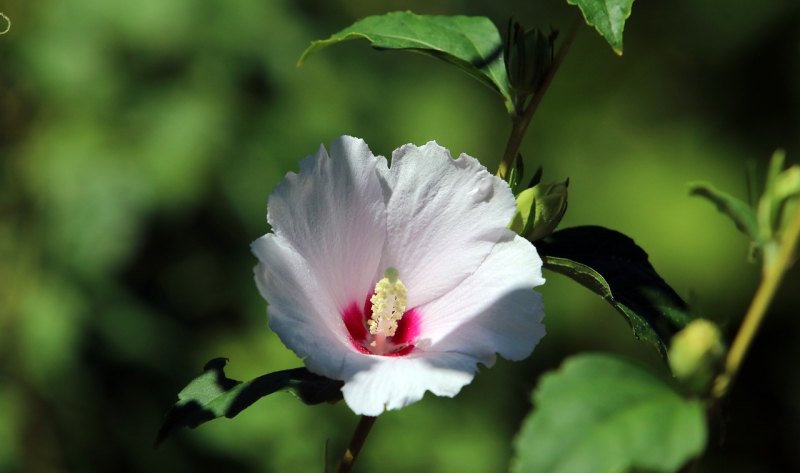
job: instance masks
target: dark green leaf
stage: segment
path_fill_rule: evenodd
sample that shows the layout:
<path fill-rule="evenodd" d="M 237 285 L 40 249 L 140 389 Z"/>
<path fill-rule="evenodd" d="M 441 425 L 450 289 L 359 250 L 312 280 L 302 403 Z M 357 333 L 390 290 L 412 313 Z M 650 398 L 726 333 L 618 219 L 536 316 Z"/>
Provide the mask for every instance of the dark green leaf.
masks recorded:
<path fill-rule="evenodd" d="M 311 405 L 326 402 L 335 402 L 342 398 L 341 388 L 342 382 L 333 380 L 311 373 L 305 368 L 292 369 L 265 374 L 248 382 L 241 382 L 227 378 L 224 372 L 224 366 L 228 363 L 226 358 L 217 358 L 206 363 L 203 374 L 191 381 L 178 395 L 179 400 L 167 415 L 157 436 L 155 444 L 159 444 L 175 430 L 182 427 L 194 428 L 201 424 L 222 416 L 232 418 L 261 398 L 281 390 L 288 390 L 295 395 L 303 402 Z"/>
<path fill-rule="evenodd" d="M 511 471 L 515 473 L 590 473 L 623 472 L 635 469 L 663 472 L 675 471 L 704 450 L 707 436 L 704 409 L 700 402 L 682 398 L 667 382 L 633 363 L 607 355 L 589 354 L 574 357 L 566 361 L 560 370 L 543 376 L 533 396 L 535 410 L 525 421 L 515 442 L 516 460 Z"/>
<path fill-rule="evenodd" d="M 619 232 L 597 226 L 583 226 L 560 230 L 538 242 L 536 246 L 543 258 L 545 267 L 568 276 L 603 297 L 624 316 L 631 326 L 636 337 L 651 344 L 665 357 L 670 339 L 692 319 L 687 305 L 673 289 L 659 276 L 648 260 L 648 256 L 633 240 Z"/>
<path fill-rule="evenodd" d="M 378 49 L 411 50 L 442 59 L 459 67 L 497 92 L 502 96 L 509 111 L 513 112 L 513 107 L 506 70 L 502 58 L 503 46 L 501 37 L 495 25 L 487 18 L 483 17 L 418 15 L 411 12 L 394 12 L 382 15 L 369 16 L 334 34 L 327 39 L 314 41 L 301 55 L 298 65 L 302 64 L 309 55 L 327 46 L 352 39 L 365 39 Z"/>
<path fill-rule="evenodd" d="M 623 32 L 626 19 L 630 16 L 633 0 L 566 0 L 569 4 L 578 6 L 582 13 L 587 24 L 594 27 L 598 32 L 609 44 L 617 55 L 622 55 L 623 49 Z"/>
<path fill-rule="evenodd" d="M 728 216 L 734 223 L 738 229 L 754 242 L 759 241 L 759 231 L 755 211 L 745 202 L 706 183 L 695 183 L 690 186 L 690 195 L 694 195 L 703 197 L 715 204 L 720 212 Z"/>

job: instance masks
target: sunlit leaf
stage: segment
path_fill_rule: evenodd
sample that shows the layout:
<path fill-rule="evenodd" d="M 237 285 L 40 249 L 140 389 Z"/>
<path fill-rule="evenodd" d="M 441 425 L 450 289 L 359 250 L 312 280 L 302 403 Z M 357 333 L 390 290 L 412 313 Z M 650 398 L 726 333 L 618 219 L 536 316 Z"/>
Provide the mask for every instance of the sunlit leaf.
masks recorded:
<path fill-rule="evenodd" d="M 591 473 L 624 472 L 636 469 L 658 472 L 675 472 L 688 461 L 704 450 L 707 436 L 704 409 L 700 401 L 684 399 L 663 379 L 628 361 L 603 354 L 587 354 L 570 358 L 558 371 L 544 375 L 533 396 L 534 411 L 525 421 L 515 443 L 516 459 L 512 469 L 513 473 Z"/>
<path fill-rule="evenodd" d="M 594 27 L 598 32 L 609 44 L 617 55 L 622 55 L 623 51 L 623 33 L 625 22 L 630 15 L 633 0 L 566 0 L 569 4 L 578 6 L 582 13 L 587 24 Z"/>
<path fill-rule="evenodd" d="M 636 337 L 650 343 L 665 357 L 670 338 L 692 320 L 687 304 L 681 298 L 658 274 L 650 263 L 647 254 L 630 238 L 619 232 L 598 226 L 580 226 L 557 231 L 537 243 L 537 249 L 543 257 L 545 267 L 567 276 L 600 295 L 624 316 L 629 323 Z"/>
<path fill-rule="evenodd" d="M 366 17 L 326 39 L 314 41 L 302 54 L 297 65 L 300 65 L 313 53 L 327 46 L 354 39 L 366 39 L 376 49 L 409 50 L 418 52 L 442 59 L 457 66 L 494 90 L 502 96 L 509 111 L 514 110 L 507 75 L 503 61 L 503 46 L 501 37 L 495 25 L 487 17 L 417 15 L 411 12 L 393 12 L 387 14 Z"/>
<path fill-rule="evenodd" d="M 207 362 L 203 374 L 191 381 L 178 395 L 179 400 L 167 415 L 156 439 L 156 446 L 180 427 L 193 427 L 222 416 L 232 418 L 261 398 L 281 390 L 288 390 L 294 394 L 303 402 L 311 405 L 326 402 L 335 402 L 342 398 L 341 387 L 343 383 L 314 374 L 303 368 L 285 370 L 266 374 L 247 382 L 242 382 L 227 378 L 223 370 L 228 361 L 221 357 Z"/>
<path fill-rule="evenodd" d="M 755 212 L 753 208 L 743 201 L 725 192 L 719 190 L 710 184 L 706 183 L 695 183 L 690 186 L 690 194 L 702 197 L 710 201 L 716 205 L 719 211 L 729 217 L 740 231 L 753 241 L 759 241 L 759 231 Z"/>

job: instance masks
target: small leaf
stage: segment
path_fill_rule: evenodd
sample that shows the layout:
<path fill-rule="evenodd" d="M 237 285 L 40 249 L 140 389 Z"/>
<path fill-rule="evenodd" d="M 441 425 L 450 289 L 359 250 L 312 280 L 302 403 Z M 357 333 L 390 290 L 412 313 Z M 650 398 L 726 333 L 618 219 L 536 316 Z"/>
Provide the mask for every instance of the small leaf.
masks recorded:
<path fill-rule="evenodd" d="M 704 408 L 699 401 L 684 399 L 663 379 L 628 361 L 603 354 L 587 354 L 572 357 L 556 372 L 544 375 L 533 396 L 535 410 L 525 421 L 515 442 L 516 460 L 512 468 L 512 473 L 588 473 L 623 472 L 635 469 L 663 472 L 675 471 L 704 450 L 707 438 Z"/>
<path fill-rule="evenodd" d="M 314 41 L 301 55 L 297 65 L 302 65 L 306 58 L 315 52 L 330 45 L 353 39 L 367 39 L 375 49 L 411 50 L 442 59 L 457 66 L 497 92 L 502 96 L 510 113 L 514 111 L 507 75 L 503 61 L 503 46 L 501 37 L 495 25 L 487 17 L 417 15 L 411 12 L 394 12 L 386 14 L 366 17 L 326 39 Z"/>
<path fill-rule="evenodd" d="M 521 181 L 524 175 L 524 161 L 520 153 L 518 153 L 514 161 L 508 176 L 508 182 L 512 192 L 515 196 L 518 194 L 523 186 Z"/>
<path fill-rule="evenodd" d="M 779 175 L 774 188 L 775 199 L 782 201 L 800 196 L 800 165 L 794 165 L 784 171 Z"/>
<path fill-rule="evenodd" d="M 278 391 L 287 389 L 305 403 L 311 405 L 326 402 L 336 402 L 342 398 L 341 388 L 342 382 L 333 380 L 311 373 L 305 368 L 290 369 L 266 374 L 245 383 L 227 378 L 224 372 L 224 366 L 228 363 L 226 358 L 216 358 L 206 364 L 203 374 L 191 381 L 178 395 L 179 400 L 167 415 L 155 441 L 156 446 L 177 429 L 183 427 L 194 428 L 201 424 L 222 416 L 232 418 L 261 398 Z"/>
<path fill-rule="evenodd" d="M 582 13 L 587 24 L 594 27 L 598 32 L 609 44 L 617 55 L 622 55 L 623 51 L 623 33 L 625 22 L 630 15 L 633 0 L 566 0 L 569 4 L 578 6 Z"/>
<path fill-rule="evenodd" d="M 800 190 L 800 171 L 796 165 L 784 170 L 785 152 L 777 149 L 773 154 L 769 164 L 764 192 L 759 201 L 757 215 L 759 223 L 759 230 L 763 240 L 777 239 L 782 232 L 786 220 L 785 215 L 789 201 L 795 198 Z"/>
<path fill-rule="evenodd" d="M 647 254 L 630 238 L 619 232 L 598 226 L 582 226 L 557 231 L 537 243 L 537 249 L 543 257 L 545 267 L 565 275 L 600 295 L 624 316 L 632 328 L 635 337 L 651 344 L 666 358 L 668 344 L 672 337 L 692 320 L 688 306 L 672 288 L 660 277 L 648 260 Z"/>
<path fill-rule="evenodd" d="M 738 229 L 754 242 L 759 241 L 758 226 L 755 211 L 745 202 L 706 183 L 695 183 L 690 185 L 690 195 L 703 197 L 716 205 L 719 211 L 728 216 L 734 223 Z"/>

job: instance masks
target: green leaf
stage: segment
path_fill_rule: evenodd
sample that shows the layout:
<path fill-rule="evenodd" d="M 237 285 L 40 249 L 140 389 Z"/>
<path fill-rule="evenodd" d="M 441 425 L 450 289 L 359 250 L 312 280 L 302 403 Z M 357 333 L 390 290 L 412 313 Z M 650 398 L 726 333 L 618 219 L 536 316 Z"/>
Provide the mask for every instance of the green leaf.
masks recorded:
<path fill-rule="evenodd" d="M 582 226 L 557 231 L 537 243 L 537 249 L 543 257 L 544 267 L 567 276 L 600 295 L 624 316 L 630 325 L 636 338 L 643 340 L 654 346 L 665 358 L 670 339 L 693 319 L 688 306 L 680 297 L 658 274 L 649 262 L 647 254 L 631 239 L 621 233 L 600 226 Z"/>
<path fill-rule="evenodd" d="M 703 451 L 707 437 L 704 409 L 700 401 L 684 399 L 663 379 L 628 361 L 603 354 L 588 354 L 572 357 L 556 372 L 544 375 L 533 396 L 534 411 L 525 421 L 515 443 L 516 457 L 512 473 L 593 473 L 624 472 L 635 468 L 663 472 L 677 471 L 680 467 Z"/>
<path fill-rule="evenodd" d="M 754 242 L 760 241 L 757 219 L 754 209 L 746 203 L 739 199 L 729 194 L 719 190 L 707 183 L 694 183 L 690 185 L 690 195 L 700 196 L 710 201 L 716 205 L 719 211 L 728 216 L 734 223 L 738 229 Z"/>
<path fill-rule="evenodd" d="M 633 0 L 566 0 L 569 4 L 578 6 L 582 13 L 587 24 L 594 27 L 597 31 L 609 44 L 617 55 L 622 55 L 623 51 L 623 33 L 625 22 L 630 15 Z"/>
<path fill-rule="evenodd" d="M 310 405 L 326 402 L 335 402 L 342 399 L 341 387 L 343 382 L 333 380 L 311 373 L 305 368 L 290 369 L 266 374 L 247 382 L 242 382 L 227 378 L 224 372 L 224 366 L 228 363 L 226 358 L 216 358 L 206 364 L 203 374 L 191 381 L 178 395 L 179 400 L 167 415 L 155 441 L 156 446 L 177 429 L 183 427 L 194 428 L 201 424 L 222 416 L 232 418 L 261 398 L 281 390 L 288 390 L 295 395 L 303 402 Z"/>
<path fill-rule="evenodd" d="M 503 60 L 503 46 L 501 37 L 495 25 L 486 17 L 416 15 L 411 12 L 393 12 L 387 14 L 366 17 L 326 39 L 314 41 L 301 55 L 297 65 L 302 65 L 308 56 L 324 47 L 344 41 L 356 39 L 366 39 L 375 49 L 410 50 L 439 58 L 457 66 L 497 92 L 502 96 L 509 112 L 514 112 L 508 79 Z"/>

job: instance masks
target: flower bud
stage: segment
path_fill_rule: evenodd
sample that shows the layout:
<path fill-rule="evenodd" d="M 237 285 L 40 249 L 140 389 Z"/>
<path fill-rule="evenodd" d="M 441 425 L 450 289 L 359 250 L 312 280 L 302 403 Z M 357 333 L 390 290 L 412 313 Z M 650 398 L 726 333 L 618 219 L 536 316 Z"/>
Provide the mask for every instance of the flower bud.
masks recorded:
<path fill-rule="evenodd" d="M 669 353 L 669 364 L 675 377 L 679 380 L 691 391 L 698 394 L 707 392 L 715 376 L 721 369 L 725 353 L 725 349 L 719 329 L 714 323 L 704 319 L 697 319 L 690 323 L 673 337 Z"/>
<path fill-rule="evenodd" d="M 557 35 L 557 31 L 552 31 L 547 37 L 538 29 L 525 30 L 521 24 L 512 20 L 509 24 L 504 52 L 505 64 L 510 86 L 515 93 L 522 96 L 529 95 L 535 92 L 549 71 L 553 61 L 554 42 Z"/>
<path fill-rule="evenodd" d="M 535 241 L 551 234 L 560 222 L 566 210 L 569 179 L 558 183 L 540 183 L 521 192 L 517 197 L 517 209 L 509 227 L 513 231 L 531 241 Z"/>

